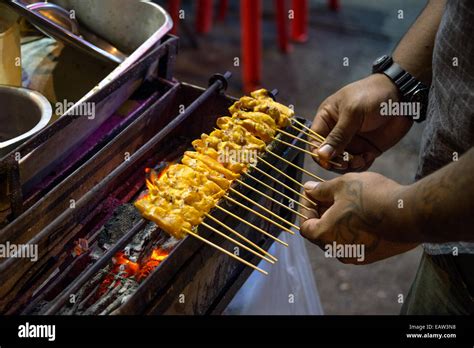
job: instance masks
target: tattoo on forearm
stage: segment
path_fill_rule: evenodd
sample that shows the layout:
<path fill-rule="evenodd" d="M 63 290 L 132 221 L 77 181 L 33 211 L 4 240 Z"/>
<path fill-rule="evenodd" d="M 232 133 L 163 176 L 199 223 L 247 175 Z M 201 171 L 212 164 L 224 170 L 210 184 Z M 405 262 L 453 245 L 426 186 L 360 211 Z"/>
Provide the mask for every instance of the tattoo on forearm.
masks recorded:
<path fill-rule="evenodd" d="M 414 208 L 413 213 L 418 215 L 419 227 L 424 240 L 436 242 L 451 241 L 461 240 L 472 235 L 472 209 L 474 197 L 474 182 L 472 173 L 474 169 L 474 153 L 471 148 L 458 162 L 453 163 L 434 173 L 426 177 L 415 185 L 411 198 L 414 202 Z"/>

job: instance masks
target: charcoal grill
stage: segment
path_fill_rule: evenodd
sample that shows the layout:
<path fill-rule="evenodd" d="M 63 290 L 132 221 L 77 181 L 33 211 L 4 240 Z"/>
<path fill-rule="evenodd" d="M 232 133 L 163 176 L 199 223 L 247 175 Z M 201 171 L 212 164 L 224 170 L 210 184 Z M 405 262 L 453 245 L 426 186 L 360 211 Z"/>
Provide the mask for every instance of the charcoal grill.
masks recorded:
<path fill-rule="evenodd" d="M 0 231 L 0 243 L 27 244 L 38 245 L 39 257 L 37 262 L 19 258 L 11 258 L 0 261 L 0 312 L 7 314 L 204 314 L 221 313 L 250 274 L 252 270 L 207 245 L 189 237 L 179 241 L 172 241 L 162 231 L 151 229 L 153 247 L 170 245 L 168 256 L 129 292 L 111 303 L 106 301 L 109 294 L 101 296 L 102 305 L 92 311 L 87 305 L 80 312 L 71 301 L 71 294 L 83 302 L 89 288 L 98 285 L 97 280 L 109 271 L 114 257 L 129 246 L 135 236 L 151 225 L 139 217 L 122 215 L 144 189 L 146 169 L 175 159 L 190 146 L 190 141 L 213 129 L 216 119 L 225 114 L 235 99 L 223 93 L 227 85 L 228 75 L 215 75 L 207 89 L 173 81 L 170 76 L 176 44 L 176 38 L 170 37 L 153 54 L 135 66 L 137 74 L 160 57 L 160 73 L 154 80 L 142 84 L 137 95 L 141 102 L 120 124 L 111 124 L 77 150 L 67 167 L 52 177 L 38 183 L 49 190 L 37 191 L 22 203 L 22 212 Z M 211 214 L 267 250 L 274 241 L 227 215 L 216 211 Z M 276 236 L 281 230 L 238 206 L 225 203 L 227 208 L 237 215 Z M 106 226 L 133 219 L 133 225 L 118 223 L 119 236 L 97 255 L 91 255 Z M 293 214 L 245 187 L 237 187 L 240 192 L 267 207 L 290 222 L 296 218 Z M 300 166 L 304 165 L 302 152 L 275 142 L 273 151 Z M 230 242 L 200 226 L 200 235 L 230 251 L 234 246 Z M 300 172 L 268 155 L 265 159 L 293 178 L 300 181 Z M 259 163 L 259 167 L 295 190 L 300 189 L 279 173 Z M 86 240 L 91 248 L 80 254 L 73 254 L 78 242 Z M 260 259 L 244 250 L 240 250 L 241 257 L 255 264 Z M 8 168 L 11 182 L 15 183 L 15 163 Z M 261 191 L 276 199 L 274 192 L 264 187 L 258 187 Z M 295 201 L 299 198 L 285 188 L 284 193 Z M 274 185 L 269 180 L 255 172 L 255 177 Z M 293 129 L 288 129 L 294 136 L 304 137 Z M 238 201 L 250 205 L 237 196 L 232 196 Z M 295 143 L 296 139 L 284 138 L 288 142 Z M 255 182 L 245 179 L 249 185 L 255 186 Z"/>

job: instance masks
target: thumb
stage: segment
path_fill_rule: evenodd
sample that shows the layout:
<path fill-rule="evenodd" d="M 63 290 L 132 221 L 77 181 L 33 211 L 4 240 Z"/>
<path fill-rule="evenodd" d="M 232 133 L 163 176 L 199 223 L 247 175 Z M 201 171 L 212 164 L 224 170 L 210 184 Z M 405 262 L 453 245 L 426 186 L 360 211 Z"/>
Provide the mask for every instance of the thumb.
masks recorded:
<path fill-rule="evenodd" d="M 329 134 L 327 135 L 326 139 L 318 151 L 318 154 L 322 159 L 329 160 L 342 153 L 346 147 L 351 141 L 354 136 L 360 128 L 361 124 L 357 118 L 347 112 L 340 115 L 336 124 Z"/>
<path fill-rule="evenodd" d="M 300 227 L 300 232 L 303 237 L 307 239 L 316 244 L 318 244 L 318 237 L 320 234 L 320 220 L 316 218 L 311 218 L 313 219 L 306 220 Z"/>
<path fill-rule="evenodd" d="M 334 196 L 336 189 L 336 183 L 338 179 L 334 179 L 329 181 L 323 182 L 319 182 L 309 181 L 304 184 L 305 193 L 308 197 L 320 202 L 334 202 Z"/>

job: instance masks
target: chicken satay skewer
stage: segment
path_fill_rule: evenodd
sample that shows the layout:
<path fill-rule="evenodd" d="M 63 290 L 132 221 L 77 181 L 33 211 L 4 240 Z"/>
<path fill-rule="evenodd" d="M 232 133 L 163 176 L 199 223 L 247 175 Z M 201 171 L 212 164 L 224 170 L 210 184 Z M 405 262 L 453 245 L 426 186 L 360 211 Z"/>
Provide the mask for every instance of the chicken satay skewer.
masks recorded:
<path fill-rule="evenodd" d="M 251 227 L 261 233 L 273 239 L 277 242 L 287 247 L 289 247 L 287 243 L 274 236 L 268 232 L 253 224 L 246 220 L 231 212 L 224 208 L 219 205 L 217 205 L 214 207 L 224 212 L 238 220 L 243 223 Z M 266 219 L 266 216 L 262 218 Z M 271 220 L 268 222 L 272 222 Z"/>
<path fill-rule="evenodd" d="M 257 256 L 270 263 L 273 264 L 276 262 L 259 253 L 245 245 L 229 236 L 210 225 L 202 221 L 200 225 L 204 226 L 215 233 L 230 241 L 240 247 L 248 251 Z"/>
<path fill-rule="evenodd" d="M 251 263 L 221 247 L 192 231 L 186 228 L 182 229 L 189 235 L 193 236 L 193 237 L 198 239 L 216 249 L 224 253 L 238 261 L 256 270 L 265 275 L 268 275 L 268 272 L 265 271 Z"/>
<path fill-rule="evenodd" d="M 206 212 L 205 216 L 235 235 L 246 242 L 260 252 L 276 262 L 278 259 L 274 256 L 256 244 L 252 241 L 241 234 L 224 223 L 213 216 L 207 213 Z"/>

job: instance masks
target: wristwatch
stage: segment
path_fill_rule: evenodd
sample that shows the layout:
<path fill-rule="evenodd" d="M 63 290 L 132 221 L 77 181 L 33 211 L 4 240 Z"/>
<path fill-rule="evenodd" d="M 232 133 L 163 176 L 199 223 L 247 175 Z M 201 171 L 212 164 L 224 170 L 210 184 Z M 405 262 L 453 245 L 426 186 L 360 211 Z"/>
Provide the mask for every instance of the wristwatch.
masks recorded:
<path fill-rule="evenodd" d="M 426 85 L 419 81 L 409 73 L 404 70 L 401 66 L 394 62 L 391 56 L 383 55 L 375 60 L 372 66 L 372 73 L 381 73 L 386 75 L 396 86 L 401 96 L 403 102 L 418 103 L 420 104 L 419 115 L 413 117 L 414 122 L 423 122 L 426 118 L 426 113 L 429 89 Z"/>

